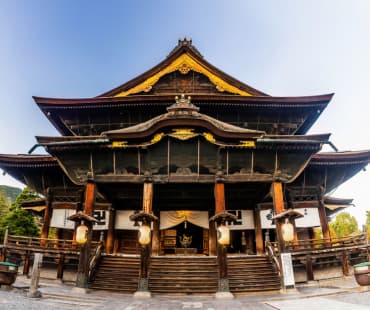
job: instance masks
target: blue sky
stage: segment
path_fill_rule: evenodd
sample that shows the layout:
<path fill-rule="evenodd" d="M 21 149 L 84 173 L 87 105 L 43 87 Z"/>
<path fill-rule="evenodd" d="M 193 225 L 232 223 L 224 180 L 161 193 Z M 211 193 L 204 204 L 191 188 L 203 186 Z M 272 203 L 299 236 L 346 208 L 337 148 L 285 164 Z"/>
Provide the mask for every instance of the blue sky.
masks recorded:
<path fill-rule="evenodd" d="M 35 143 L 34 135 L 56 135 L 56 132 L 34 103 L 31 96 L 60 97 L 92 97 L 121 84 L 152 67 L 164 58 L 177 43 L 177 39 L 185 35 L 192 38 L 194 44 L 209 62 L 238 79 L 269 94 L 277 96 L 314 95 L 335 92 L 333 100 L 312 129 L 311 133 L 332 132 L 332 142 L 341 150 L 370 149 L 370 100 L 369 96 L 370 80 L 370 1 L 365 0 L 347 1 L 334 0 L 286 1 L 213 0 L 193 1 L 159 0 L 155 1 L 29 0 L 0 0 L 0 142 L 0 153 L 26 153 Z M 362 172 L 339 188 L 333 195 L 341 197 L 354 197 L 356 206 L 350 210 L 362 223 L 369 205 L 370 172 Z M 0 176 L 0 184 L 20 185 L 7 176 Z"/>

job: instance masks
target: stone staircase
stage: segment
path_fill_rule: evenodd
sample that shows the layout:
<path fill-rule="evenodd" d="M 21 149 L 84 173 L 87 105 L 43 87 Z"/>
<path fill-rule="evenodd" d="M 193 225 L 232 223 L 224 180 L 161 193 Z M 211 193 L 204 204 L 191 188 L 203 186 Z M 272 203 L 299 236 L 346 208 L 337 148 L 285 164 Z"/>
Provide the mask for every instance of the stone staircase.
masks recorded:
<path fill-rule="evenodd" d="M 123 256 L 103 255 L 99 264 L 96 272 L 94 281 L 91 283 L 90 288 L 95 289 L 117 291 L 125 293 L 133 293 L 137 290 L 139 277 L 140 260 L 140 256 Z"/>
<path fill-rule="evenodd" d="M 155 294 L 169 294 L 173 293 L 184 294 L 209 294 L 217 292 L 218 280 L 218 271 L 216 257 L 200 256 L 163 256 L 161 257 L 152 257 L 149 272 L 149 290 Z"/>
<path fill-rule="evenodd" d="M 280 278 L 278 274 L 274 269 L 273 265 L 266 256 L 228 256 L 228 274 L 230 291 L 234 293 L 272 291 L 280 290 L 281 286 Z"/>

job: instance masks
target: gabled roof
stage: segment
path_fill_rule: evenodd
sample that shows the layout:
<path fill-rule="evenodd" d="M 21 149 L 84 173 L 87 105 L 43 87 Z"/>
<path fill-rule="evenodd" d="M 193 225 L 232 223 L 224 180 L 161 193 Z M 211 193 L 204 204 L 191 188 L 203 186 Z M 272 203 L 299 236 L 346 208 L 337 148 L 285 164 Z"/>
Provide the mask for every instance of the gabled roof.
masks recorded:
<path fill-rule="evenodd" d="M 204 59 L 196 48 L 192 45 L 192 41 L 185 38 L 183 40 L 179 40 L 178 44 L 175 48 L 167 57 L 167 58 L 149 70 L 128 82 L 98 96 L 99 97 L 123 97 L 140 93 L 145 93 L 149 92 L 159 79 L 167 74 L 177 71 L 185 75 L 192 71 L 200 73 L 206 76 L 221 94 L 225 92 L 236 95 L 247 96 L 267 96 L 266 94 L 247 85 L 228 75 L 211 64 Z"/>

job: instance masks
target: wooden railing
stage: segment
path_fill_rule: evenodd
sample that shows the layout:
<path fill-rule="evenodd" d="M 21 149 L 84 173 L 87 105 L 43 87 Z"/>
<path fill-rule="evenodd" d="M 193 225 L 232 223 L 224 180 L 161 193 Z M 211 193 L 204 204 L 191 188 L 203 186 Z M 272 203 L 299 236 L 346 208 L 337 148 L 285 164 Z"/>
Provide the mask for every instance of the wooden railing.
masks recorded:
<path fill-rule="evenodd" d="M 95 252 L 94 252 L 90 258 L 89 263 L 88 281 L 91 283 L 94 280 L 97 266 L 99 264 L 101 257 L 102 252 L 104 247 L 103 242 L 100 242 L 96 248 Z"/>
<path fill-rule="evenodd" d="M 20 250 L 26 250 L 36 252 L 44 252 L 67 253 L 78 253 L 81 247 L 75 240 L 55 239 L 43 238 L 8 235 L 4 241 L 3 248 L 7 249 Z M 96 247 L 98 246 L 99 242 L 91 242 L 92 251 L 95 251 Z"/>
<path fill-rule="evenodd" d="M 266 251 L 268 256 L 270 260 L 273 264 L 275 269 L 279 276 L 281 275 L 280 265 L 277 257 L 273 247 L 270 243 L 267 243 L 266 246 Z"/>
<path fill-rule="evenodd" d="M 316 251 L 332 249 L 333 250 L 345 248 L 366 248 L 370 246 L 368 243 L 366 233 L 361 233 L 354 236 L 350 236 L 341 238 L 321 239 L 311 239 L 301 240 L 290 242 L 285 242 L 282 250 L 288 252 L 297 253 L 311 251 Z M 269 242 L 265 245 L 271 247 L 276 255 L 279 253 L 278 244 L 277 242 Z"/>

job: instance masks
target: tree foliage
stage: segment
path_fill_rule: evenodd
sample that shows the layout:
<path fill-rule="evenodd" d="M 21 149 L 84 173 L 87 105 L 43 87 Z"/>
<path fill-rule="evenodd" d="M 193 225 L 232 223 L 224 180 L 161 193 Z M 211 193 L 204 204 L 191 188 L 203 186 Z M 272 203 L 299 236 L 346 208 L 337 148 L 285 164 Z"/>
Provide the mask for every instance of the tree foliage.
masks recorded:
<path fill-rule="evenodd" d="M 330 227 L 332 227 L 336 234 L 338 238 L 345 237 L 353 233 L 357 233 L 358 231 L 358 225 L 357 221 L 355 217 L 350 215 L 348 212 L 343 212 L 339 214 L 338 214 L 334 222 L 330 223 Z"/>
<path fill-rule="evenodd" d="M 29 201 L 37 199 L 41 198 L 40 197 L 37 193 L 31 190 L 31 189 L 27 187 L 23 189 L 23 190 L 18 196 L 12 204 L 10 209 L 12 210 L 17 209 L 19 208 L 22 202 Z"/>
<path fill-rule="evenodd" d="M 0 192 L 0 219 L 4 217 L 9 211 L 9 205 L 8 200 L 5 194 L 1 191 Z"/>
<path fill-rule="evenodd" d="M 20 204 L 25 201 L 33 200 L 39 198 L 37 194 L 28 188 L 25 188 L 16 199 L 14 203 L 11 205 L 10 210 L 6 215 L 0 218 L 0 237 L 2 238 L 4 234 L 6 227 L 9 227 L 9 234 L 15 235 L 26 236 L 35 236 L 39 235 L 39 229 L 35 222 L 34 215 L 29 211 L 20 208 Z"/>

